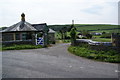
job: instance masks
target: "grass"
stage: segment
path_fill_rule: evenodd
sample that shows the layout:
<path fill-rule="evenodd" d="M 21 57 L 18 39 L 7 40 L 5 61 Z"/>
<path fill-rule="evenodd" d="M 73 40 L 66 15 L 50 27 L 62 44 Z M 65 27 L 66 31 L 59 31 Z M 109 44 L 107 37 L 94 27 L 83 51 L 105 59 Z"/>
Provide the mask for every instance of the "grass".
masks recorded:
<path fill-rule="evenodd" d="M 113 32 L 119 32 L 120 28 L 120 26 L 116 25 L 112 25 L 106 24 L 108 25 L 103 24 L 99 25 L 100 24 L 75 24 L 74 26 L 76 27 L 78 31 L 87 30 L 89 30 L 93 32 L 108 32 L 106 33 Z M 68 28 L 72 25 L 70 24 L 66 25 L 50 25 L 48 26 L 56 31 L 60 30 L 62 27 L 67 27 Z"/>
<path fill-rule="evenodd" d="M 94 40 L 92 41 L 104 42 L 111 42 L 111 39 L 109 38 L 95 38 L 91 40 Z"/>
<path fill-rule="evenodd" d="M 77 26 L 77 30 L 88 30 L 94 32 L 109 32 L 107 33 L 112 32 L 116 32 L 117 30 L 117 33 L 119 29 L 120 30 L 120 28 L 117 26 L 119 25 L 88 25 L 90 26 L 87 25 L 85 26 Z"/>
<path fill-rule="evenodd" d="M 28 49 L 32 49 L 43 48 L 43 46 L 39 45 L 11 45 L 13 46 L 8 46 L 4 47 L 6 46 L 2 47 L 2 50 L 17 50 Z"/>
<path fill-rule="evenodd" d="M 68 49 L 68 51 L 78 56 L 84 57 L 90 59 L 101 61 L 115 63 L 120 63 L 120 58 L 117 58 L 120 56 L 118 51 L 115 50 L 109 47 L 106 48 L 109 50 L 103 50 L 105 49 L 101 50 L 103 49 L 99 50 L 95 50 L 89 48 L 91 47 L 83 45 L 81 46 L 70 46 Z M 98 48 L 99 49 L 99 45 Z"/>

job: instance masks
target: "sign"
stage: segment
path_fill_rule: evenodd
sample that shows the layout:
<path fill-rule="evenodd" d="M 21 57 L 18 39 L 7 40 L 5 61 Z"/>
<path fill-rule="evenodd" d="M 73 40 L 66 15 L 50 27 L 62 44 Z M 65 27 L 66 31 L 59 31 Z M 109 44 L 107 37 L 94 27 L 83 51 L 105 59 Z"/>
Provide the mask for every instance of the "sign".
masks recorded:
<path fill-rule="evenodd" d="M 38 39 L 37 37 L 37 45 L 44 45 L 44 41 L 43 37 L 39 37 Z"/>

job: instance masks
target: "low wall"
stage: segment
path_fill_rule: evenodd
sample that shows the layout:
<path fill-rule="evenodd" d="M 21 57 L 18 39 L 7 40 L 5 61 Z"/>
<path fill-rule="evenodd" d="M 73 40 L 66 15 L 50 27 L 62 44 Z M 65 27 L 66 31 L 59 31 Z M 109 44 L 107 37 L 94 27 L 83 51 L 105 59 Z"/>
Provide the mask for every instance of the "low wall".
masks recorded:
<path fill-rule="evenodd" d="M 2 44 L 4 46 L 8 46 L 16 44 L 18 45 L 23 44 L 34 44 L 33 41 L 3 41 Z"/>
<path fill-rule="evenodd" d="M 111 35 L 112 41 L 113 46 L 119 47 L 120 49 L 120 34 L 116 34 L 114 33 Z"/>

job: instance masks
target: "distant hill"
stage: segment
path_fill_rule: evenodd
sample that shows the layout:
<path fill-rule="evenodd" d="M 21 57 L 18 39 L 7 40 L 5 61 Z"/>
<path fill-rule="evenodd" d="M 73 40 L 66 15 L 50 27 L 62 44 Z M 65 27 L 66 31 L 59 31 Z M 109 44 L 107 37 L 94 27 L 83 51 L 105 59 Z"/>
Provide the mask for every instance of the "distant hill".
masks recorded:
<path fill-rule="evenodd" d="M 120 26 L 116 25 L 112 25 L 100 24 L 77 24 L 73 25 L 77 28 L 77 31 L 88 30 L 88 31 L 97 32 L 117 32 L 115 31 L 119 32 L 120 28 Z M 49 27 L 56 31 L 57 31 L 64 27 L 70 28 L 71 25 L 49 25 Z"/>
<path fill-rule="evenodd" d="M 6 29 L 8 27 L 0 27 L 0 31 Z"/>

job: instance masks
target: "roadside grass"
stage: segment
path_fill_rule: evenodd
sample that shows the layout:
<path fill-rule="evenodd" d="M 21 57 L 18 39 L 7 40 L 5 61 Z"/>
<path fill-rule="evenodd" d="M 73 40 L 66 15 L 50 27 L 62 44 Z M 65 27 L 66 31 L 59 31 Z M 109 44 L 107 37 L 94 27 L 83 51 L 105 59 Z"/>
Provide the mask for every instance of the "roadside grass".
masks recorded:
<path fill-rule="evenodd" d="M 91 47 L 87 45 L 83 45 L 81 46 L 70 46 L 68 49 L 68 51 L 78 56 L 84 57 L 89 59 L 93 59 L 94 60 L 107 62 L 116 63 L 120 63 L 120 59 L 119 56 L 120 56 L 119 52 L 114 49 L 110 48 L 112 47 L 107 47 L 107 50 L 101 50 L 98 48 L 100 47 L 95 46 L 99 49 L 99 50 L 94 50 L 89 48 Z"/>
<path fill-rule="evenodd" d="M 39 45 L 14 45 L 10 46 L 3 46 L 1 50 L 4 50 L 2 51 L 7 50 L 19 50 L 28 49 L 32 49 L 43 48 L 43 46 Z"/>

